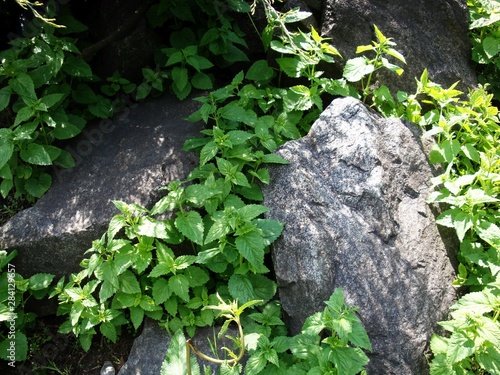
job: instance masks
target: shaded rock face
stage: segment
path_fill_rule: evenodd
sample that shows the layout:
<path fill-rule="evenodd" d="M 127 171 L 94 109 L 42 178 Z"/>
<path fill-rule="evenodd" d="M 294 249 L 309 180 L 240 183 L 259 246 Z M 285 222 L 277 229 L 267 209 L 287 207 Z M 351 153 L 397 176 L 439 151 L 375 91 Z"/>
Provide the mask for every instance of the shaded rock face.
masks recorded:
<path fill-rule="evenodd" d="M 386 37 L 392 37 L 397 44 L 396 48 L 405 56 L 407 63 L 404 74 L 400 77 L 392 72 L 384 72 L 379 81 L 395 91 L 402 90 L 410 93 L 415 91 L 415 77 L 420 77 L 423 70 L 428 67 L 430 79 L 447 87 L 458 81 L 461 81 L 460 89 L 476 85 L 476 77 L 471 62 L 471 54 L 468 33 L 468 19 L 466 2 L 462 0 L 426 0 L 422 1 L 392 0 L 326 0 L 324 4 L 323 18 L 321 31 L 323 36 L 332 38 L 331 42 L 341 53 L 344 59 L 342 65 L 347 59 L 357 56 L 355 52 L 358 45 L 368 45 L 375 38 L 373 24 L 377 25 Z M 333 70 L 327 73 L 337 76 L 340 65 L 336 67 L 332 65 L 326 68 Z M 368 55 L 371 59 L 374 55 Z"/>
<path fill-rule="evenodd" d="M 447 254 L 447 249 L 438 232 L 433 215 L 425 200 L 430 191 L 429 180 L 432 174 L 416 130 L 396 119 L 383 119 L 367 110 L 359 101 L 347 98 L 335 100 L 318 119 L 307 136 L 300 140 L 287 143 L 276 152 L 289 161 L 290 165 L 270 168 L 272 185 L 264 187 L 265 205 L 270 208 L 269 217 L 285 222 L 285 229 L 273 248 L 274 267 L 279 287 L 279 295 L 293 334 L 298 333 L 306 317 L 324 308 L 324 303 L 337 287 L 343 287 L 348 304 L 361 307 L 358 312 L 368 333 L 374 350 L 370 357 L 369 374 L 423 374 L 427 372 L 424 354 L 429 339 L 436 327 L 436 322 L 445 318 L 449 307 L 455 300 L 455 293 L 451 285 L 455 274 Z"/>
<path fill-rule="evenodd" d="M 122 200 L 128 203 L 134 202 L 149 207 L 159 198 L 158 189 L 173 180 L 184 179 L 197 163 L 196 155 L 180 151 L 184 142 L 189 136 L 197 135 L 202 125 L 183 120 L 198 107 L 193 101 L 179 102 L 175 97 L 165 96 L 158 99 L 126 107 L 111 120 L 105 120 L 90 125 L 65 148 L 74 155 L 77 165 L 69 170 L 53 169 L 53 187 L 33 207 L 20 212 L 0 228 L 0 247 L 4 249 L 17 249 L 20 253 L 15 260 L 16 270 L 25 277 L 41 272 L 47 272 L 62 276 L 79 270 L 79 264 L 93 240 L 99 239 L 106 229 L 109 221 L 118 211 L 110 200 Z"/>
<path fill-rule="evenodd" d="M 131 352 L 127 361 L 117 375 L 159 375 L 160 373 L 162 364 L 165 359 L 166 353 L 171 341 L 171 338 L 164 329 L 159 326 L 157 322 L 150 319 L 146 319 L 142 333 L 134 342 Z M 197 330 L 193 342 L 200 352 L 214 358 L 209 341 L 214 339 L 221 327 L 204 327 Z M 220 366 L 200 359 L 195 356 L 198 361 L 202 374 L 204 366 L 209 366 L 211 370 L 210 374 L 217 374 Z M 217 340 L 218 348 L 226 347 L 232 348 L 232 342 L 228 339 L 224 337 Z M 226 335 L 237 337 L 238 333 L 237 329 L 230 326 Z M 219 358 L 225 358 L 224 352 L 220 349 Z"/>

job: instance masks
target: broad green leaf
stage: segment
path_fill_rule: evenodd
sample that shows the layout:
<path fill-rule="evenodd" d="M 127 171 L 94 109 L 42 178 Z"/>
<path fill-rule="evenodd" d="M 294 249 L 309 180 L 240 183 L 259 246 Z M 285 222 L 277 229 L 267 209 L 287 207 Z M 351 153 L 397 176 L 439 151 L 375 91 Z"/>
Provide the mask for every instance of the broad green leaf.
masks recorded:
<path fill-rule="evenodd" d="M 99 96 L 97 101 L 94 103 L 90 104 L 88 108 L 91 113 L 95 116 L 103 119 L 111 117 L 113 114 L 113 107 L 112 103 L 109 99 L 102 97 L 104 96 Z"/>
<path fill-rule="evenodd" d="M 100 326 L 100 332 L 106 337 L 114 343 L 117 341 L 117 334 L 115 326 L 112 323 L 108 322 L 102 322 Z"/>
<path fill-rule="evenodd" d="M 262 162 L 265 163 L 285 164 L 289 164 L 289 162 L 287 160 L 280 156 L 276 154 L 267 154 L 262 157 Z"/>
<path fill-rule="evenodd" d="M 70 115 L 66 121 L 57 122 L 52 134 L 53 134 L 55 138 L 62 140 L 72 138 L 79 134 L 82 130 L 85 124 L 85 120 L 81 117 L 75 116 Z"/>
<path fill-rule="evenodd" d="M 8 338 L 1 342 L 0 343 L 0 358 L 4 359 L 5 361 L 12 362 L 11 358 L 7 357 L 10 355 L 9 349 L 11 346 L 11 342 L 14 341 L 15 350 L 15 362 L 21 362 L 27 359 L 28 351 L 28 342 L 27 338 L 25 334 L 19 331 L 15 331 L 15 336 L 14 340 Z"/>
<path fill-rule="evenodd" d="M 286 73 L 289 77 L 296 78 L 300 78 L 302 70 L 307 67 L 299 57 L 292 58 L 286 57 L 284 58 L 277 58 L 276 61 L 282 71 Z"/>
<path fill-rule="evenodd" d="M 482 41 L 482 43 L 483 49 L 487 57 L 491 59 L 492 58 L 497 55 L 500 51 L 500 39 L 495 38 L 491 36 L 486 36 Z"/>
<path fill-rule="evenodd" d="M 158 278 L 153 284 L 152 292 L 153 298 L 156 304 L 159 305 L 163 303 L 169 299 L 171 297 L 172 293 L 168 285 L 168 280 L 163 278 Z"/>
<path fill-rule="evenodd" d="M 45 273 L 39 273 L 34 275 L 29 278 L 29 286 L 30 290 L 40 290 L 45 289 L 49 287 L 54 277 L 54 275 Z"/>
<path fill-rule="evenodd" d="M 257 374 L 263 370 L 267 363 L 267 361 L 262 351 L 256 351 L 255 353 L 251 355 L 249 359 L 247 361 L 245 369 L 245 372 L 249 374 Z"/>
<path fill-rule="evenodd" d="M 189 302 L 190 298 L 189 293 L 189 281 L 185 276 L 181 274 L 182 275 L 175 275 L 171 277 L 168 281 L 168 284 L 171 291 L 185 302 Z"/>
<path fill-rule="evenodd" d="M 189 56 L 186 58 L 186 62 L 194 68 L 195 68 L 197 72 L 211 68 L 213 65 L 208 59 L 202 56 L 195 54 L 196 55 Z"/>
<path fill-rule="evenodd" d="M 178 329 L 170 341 L 170 344 L 167 351 L 165 360 L 162 364 L 160 375 L 187 374 L 186 342 L 184 335 L 181 329 Z M 200 375 L 200 371 L 196 356 L 191 355 L 189 359 L 191 362 L 191 367 L 192 375 Z"/>
<path fill-rule="evenodd" d="M 235 274 L 230 277 L 228 284 L 228 288 L 230 293 L 233 298 L 238 300 L 242 304 L 257 299 L 251 280 L 249 279 L 247 275 L 239 275 Z"/>
<path fill-rule="evenodd" d="M 243 123 L 248 125 L 252 125 L 256 122 L 257 118 L 256 114 L 251 110 L 247 110 L 241 106 L 238 102 L 231 102 L 218 110 L 221 117 L 225 119 Z"/>
<path fill-rule="evenodd" d="M 257 269 L 261 268 L 263 263 L 264 253 L 264 241 L 262 237 L 258 232 L 252 231 L 237 237 L 235 241 L 236 247 L 240 253 L 253 267 Z"/>
<path fill-rule="evenodd" d="M 488 222 L 482 222 L 478 225 L 476 225 L 475 229 L 479 236 L 485 241 L 497 249 L 500 249 L 500 228 L 496 224 Z"/>
<path fill-rule="evenodd" d="M 130 270 L 127 270 L 120 275 L 119 276 L 120 290 L 125 293 L 132 294 L 141 292 L 141 289 L 138 281 L 136 277 Z"/>
<path fill-rule="evenodd" d="M 204 230 L 204 226 L 203 221 L 199 213 L 195 211 L 189 211 L 184 213 L 179 213 L 175 221 L 175 225 L 182 234 L 195 243 L 201 245 L 203 244 Z"/>
<path fill-rule="evenodd" d="M 238 210 L 238 212 L 241 216 L 242 220 L 249 221 L 250 221 L 262 214 L 268 211 L 268 208 L 262 205 L 250 204 L 246 205 Z"/>
<path fill-rule="evenodd" d="M 213 84 L 212 80 L 209 75 L 206 74 L 201 72 L 197 72 L 193 77 L 191 80 L 191 84 L 196 88 L 202 90 L 210 90 L 213 88 Z"/>
<path fill-rule="evenodd" d="M 466 294 L 457 301 L 451 308 L 453 310 L 458 310 L 463 311 L 463 314 L 472 314 L 483 315 L 490 312 L 494 310 L 496 305 L 500 304 L 500 298 L 491 293 L 489 290 L 485 289 L 485 290 L 478 292 L 471 292 Z"/>
<path fill-rule="evenodd" d="M 369 361 L 368 357 L 366 355 L 363 351 L 358 348 L 343 347 L 332 348 L 331 354 L 333 362 L 339 374 L 348 375 L 355 375 L 359 373 Z"/>
<path fill-rule="evenodd" d="M 172 73 L 173 85 L 181 92 L 185 89 L 188 83 L 188 72 L 186 68 L 176 66 L 172 69 Z"/>
<path fill-rule="evenodd" d="M 65 61 L 63 65 L 63 71 L 72 76 L 89 78 L 92 77 L 92 71 L 90 66 L 84 59 L 75 57 L 71 55 L 67 55 Z"/>
<path fill-rule="evenodd" d="M 141 307 L 137 306 L 134 306 L 129 308 L 130 312 L 130 318 L 134 327 L 135 330 L 138 330 L 141 325 L 143 321 L 144 315 L 144 311 Z"/>
<path fill-rule="evenodd" d="M 486 370 L 491 374 L 500 374 L 500 348 L 492 346 L 487 346 L 485 350 L 480 352 L 475 355 L 475 358 L 482 368 Z"/>
<path fill-rule="evenodd" d="M 343 76 L 347 81 L 352 82 L 357 82 L 364 78 L 367 75 L 374 72 L 375 68 L 366 57 L 357 57 L 347 61 L 343 72 Z"/>
<path fill-rule="evenodd" d="M 16 92 L 21 98 L 25 98 L 35 101 L 37 98 L 34 88 L 34 84 L 32 78 L 28 74 L 24 73 L 18 73 L 15 77 L 9 80 L 9 85 L 15 93 Z"/>
<path fill-rule="evenodd" d="M 12 92 L 10 87 L 2 87 L 4 88 L 0 89 L 0 112 L 4 110 L 8 106 L 10 101 L 11 93 Z"/>
<path fill-rule="evenodd" d="M 210 279 L 210 277 L 208 273 L 203 269 L 199 267 L 195 266 L 190 266 L 184 271 L 184 275 L 187 279 L 191 288 L 205 285 Z"/>
<path fill-rule="evenodd" d="M 457 363 L 470 356 L 474 353 L 475 350 L 474 341 L 461 332 L 457 331 L 452 334 L 448 342 L 447 355 L 447 361 L 451 364 Z"/>
<path fill-rule="evenodd" d="M 52 178 L 48 173 L 43 172 L 36 176 L 33 176 L 27 180 L 25 184 L 25 188 L 28 193 L 34 197 L 38 198 L 42 196 L 49 189 L 52 184 Z"/>
<path fill-rule="evenodd" d="M 218 151 L 218 148 L 214 141 L 210 141 L 201 149 L 200 156 L 200 165 L 202 166 L 215 157 Z"/>
<path fill-rule="evenodd" d="M 1 139 L 0 137 L 0 169 L 1 169 L 5 166 L 12 156 L 13 154 L 14 147 L 13 143 L 11 143 L 10 139 Z"/>
<path fill-rule="evenodd" d="M 37 165 L 51 165 L 53 160 L 55 160 L 59 155 L 61 151 L 58 147 L 43 145 L 35 143 L 30 143 L 25 150 L 21 150 L 20 155 L 22 159 L 26 162 Z"/>
<path fill-rule="evenodd" d="M 259 60 L 254 62 L 248 70 L 246 74 L 246 79 L 254 81 L 268 81 L 273 77 L 274 73 L 273 69 L 268 64 L 267 60 Z"/>

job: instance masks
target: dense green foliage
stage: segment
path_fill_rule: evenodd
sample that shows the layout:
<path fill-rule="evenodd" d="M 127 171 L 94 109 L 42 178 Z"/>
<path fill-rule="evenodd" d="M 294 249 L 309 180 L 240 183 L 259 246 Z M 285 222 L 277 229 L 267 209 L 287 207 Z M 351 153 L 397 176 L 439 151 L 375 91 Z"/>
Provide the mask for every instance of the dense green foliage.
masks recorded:
<path fill-rule="evenodd" d="M 341 289 L 334 292 L 325 310 L 308 318 L 299 336 L 287 337 L 276 292 L 276 283 L 271 279 L 267 261 L 271 243 L 280 236 L 284 224 L 263 217 L 261 184 L 271 183 L 266 164 L 287 162 L 272 152 L 288 140 L 303 136 L 323 109 L 325 96 L 355 96 L 385 115 L 412 120 L 437 140 L 429 160 L 443 166 L 443 173 L 432 181 L 438 190 L 428 198 L 429 203 L 447 204 L 449 208 L 438 218 L 438 223 L 455 229 L 460 240 L 459 273 L 456 283 L 471 290 L 452 307 L 452 320 L 439 323 L 450 333 L 450 337 L 434 335 L 430 344 L 434 355 L 430 365 L 431 374 L 499 373 L 500 356 L 500 234 L 498 208 L 498 140 L 499 130 L 498 109 L 491 104 L 493 96 L 483 87 L 470 92 L 466 101 L 454 87 L 445 89 L 429 80 L 425 70 L 414 94 L 399 92 L 393 95 L 387 87 L 372 88 L 373 73 L 382 68 L 401 74 L 403 69 L 389 60 L 405 61 L 393 42 L 375 26 L 375 41 L 356 50 L 364 55 L 347 61 L 341 79 L 325 78 L 317 68 L 319 62 L 333 63 L 340 53 L 315 31 L 292 31 L 291 25 L 310 16 L 302 11 L 280 12 L 267 0 L 260 1 L 269 24 L 261 33 L 263 48 L 277 52 L 276 69 L 266 60 L 258 60 L 221 87 L 200 98 L 200 109 L 191 115 L 189 120 L 207 123 L 201 137 L 188 140 L 183 148 L 199 153 L 199 164 L 184 181 L 174 181 L 165 188 L 167 194 L 150 209 L 125 202 L 114 202 L 120 212 L 110 221 L 108 231 L 88 249 L 89 257 L 81 262 L 82 271 L 58 282 L 50 295 L 60 300 L 59 314 L 68 318 L 59 331 L 76 335 L 87 351 L 98 331 L 114 343 L 126 323 L 138 329 L 146 316 L 157 321 L 174 336 L 164 366 L 187 366 L 183 331 L 193 337 L 197 328 L 235 321 L 245 333 L 234 339 L 236 349 L 250 354 L 245 370 L 248 374 L 276 374 L 288 371 L 298 374 L 358 374 L 369 361 L 362 349 L 372 350 L 366 334 L 353 310 L 345 306 Z M 147 14 L 153 28 L 171 24 L 170 46 L 158 52 L 155 68 L 143 68 L 144 81 L 136 85 L 116 74 L 97 84 L 89 64 L 79 58 L 75 41 L 47 24 L 36 37 L 15 39 L 11 48 L 1 53 L 0 85 L 1 124 L 0 133 L 0 161 L 1 193 L 37 198 L 50 187 L 50 175 L 42 168 L 54 164 L 71 168 L 73 157 L 53 143 L 76 136 L 91 117 L 109 117 L 120 104 L 117 97 L 122 91 L 140 99 L 169 90 L 182 100 L 194 89 L 213 89 L 216 70 L 244 60 L 245 41 L 231 14 L 254 11 L 257 1 L 251 6 L 241 0 L 228 0 L 209 7 L 206 0 L 179 1 L 161 0 Z M 491 80 L 493 91 L 498 75 L 498 1 L 469 1 L 475 60 L 484 65 L 482 80 Z M 32 321 L 34 316 L 23 313 L 25 293 L 40 297 L 52 279 L 50 275 L 35 275 L 27 281 L 16 275 L 16 310 L 20 327 Z M 238 361 L 221 361 L 221 374 L 239 374 L 244 368 Z M 3 296 L 0 315 L 4 320 L 12 318 Z M 67 26 L 76 30 L 85 27 L 71 18 Z M 359 82 L 360 94 L 351 84 Z M 12 258 L 12 253 L 1 265 L 5 266 Z M 200 373 L 193 361 L 193 373 Z M 228 357 L 238 357 L 228 349 Z"/>
<path fill-rule="evenodd" d="M 26 329 L 33 325 L 37 315 L 32 312 L 25 312 L 25 305 L 30 298 L 42 299 L 48 295 L 49 287 L 55 275 L 45 274 L 37 274 L 32 276 L 28 279 L 24 279 L 16 270 L 15 266 L 12 261 L 17 255 L 16 250 L 8 254 L 3 249 L 0 253 L 0 321 L 6 326 L 2 326 L 0 332 L 0 358 L 8 362 L 13 364 L 17 361 L 22 361 L 26 359 L 28 354 L 28 340 L 26 334 Z"/>
<path fill-rule="evenodd" d="M 490 90 L 494 95 L 498 102 L 500 99 L 500 77 L 499 73 L 500 69 L 500 2 L 493 0 L 467 0 L 470 17 L 470 34 L 472 46 L 472 59 L 479 64 L 478 71 L 478 77 L 480 84 L 490 84 Z"/>

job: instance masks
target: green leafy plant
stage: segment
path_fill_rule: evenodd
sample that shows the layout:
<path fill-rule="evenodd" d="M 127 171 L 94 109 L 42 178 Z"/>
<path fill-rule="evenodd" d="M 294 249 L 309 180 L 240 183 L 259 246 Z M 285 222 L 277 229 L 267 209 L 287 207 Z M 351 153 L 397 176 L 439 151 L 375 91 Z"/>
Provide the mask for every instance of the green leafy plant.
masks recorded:
<path fill-rule="evenodd" d="M 214 79 L 211 71 L 213 67 L 225 68 L 235 62 L 248 61 L 246 54 L 240 49 L 247 46 L 242 33 L 229 14 L 233 12 L 250 12 L 250 6 L 243 0 L 233 0 L 214 3 L 206 0 L 188 1 L 162 0 L 148 11 L 148 19 L 153 27 L 162 27 L 168 20 L 175 19 L 176 23 L 170 33 L 170 47 L 163 48 L 157 58 L 157 68 L 153 70 L 148 68 L 143 70 L 145 81 L 138 86 L 137 99 L 142 99 L 148 96 L 152 91 L 161 92 L 168 86 L 175 95 L 181 100 L 186 99 L 193 89 L 208 90 L 213 88 Z M 196 23 L 196 31 L 192 25 Z"/>
<path fill-rule="evenodd" d="M 209 357 L 199 352 L 190 340 L 186 340 L 180 330 L 175 334 L 168 349 L 162 368 L 162 374 L 179 373 L 200 374 L 199 365 L 191 355 L 191 351 L 206 361 L 221 365 L 220 374 L 240 374 L 244 369 L 244 373 L 249 375 L 286 373 L 307 374 L 344 374 L 348 375 L 365 374 L 364 368 L 369 360 L 363 350 L 372 350 L 367 334 L 355 312 L 358 309 L 346 307 L 342 289 L 338 287 L 326 303 L 327 307 L 322 312 L 318 312 L 306 319 L 301 334 L 291 337 L 280 335 L 274 336 L 270 327 L 283 325 L 280 316 L 280 309 L 269 305 L 261 312 L 249 315 L 251 332 L 245 334 L 240 318 L 245 309 L 259 301 L 250 301 L 241 307 L 235 302 L 228 304 L 221 300 L 219 305 L 206 307 L 222 311 L 220 315 L 226 319 L 219 335 L 225 335 L 229 323 L 234 322 L 238 325 L 239 338 L 232 338 L 239 350 L 238 356 L 231 349 L 225 348 L 231 359 L 221 360 Z M 240 363 L 245 353 L 245 347 L 250 354 L 244 366 Z"/>
<path fill-rule="evenodd" d="M 478 71 L 479 73 L 478 78 L 480 83 L 490 85 L 490 89 L 494 94 L 496 99 L 500 100 L 500 21 L 500 2 L 493 0 L 468 0 L 470 36 L 473 48 L 472 51 L 472 57 L 475 62 L 479 64 Z"/>
<path fill-rule="evenodd" d="M 66 151 L 54 145 L 56 141 L 69 139 L 80 133 L 88 119 L 96 117 L 105 118 L 111 116 L 113 110 L 112 101 L 95 93 L 86 82 L 94 80 L 90 66 L 83 60 L 78 57 L 79 51 L 72 38 L 57 36 L 52 26 L 44 25 L 40 33 L 32 38 L 18 38 L 13 40 L 11 48 L 0 53 L 1 64 L 0 71 L 0 140 L 0 193 L 5 198 L 12 190 L 15 198 L 27 197 L 31 202 L 43 195 L 51 185 L 51 177 L 45 170 L 46 166 L 55 165 L 65 168 L 72 167 L 75 163 L 73 157 Z"/>
<path fill-rule="evenodd" d="M 452 320 L 438 323 L 451 333 L 449 338 L 433 334 L 430 345 L 435 357 L 430 366 L 431 374 L 457 374 L 478 373 L 500 374 L 500 325 L 498 319 L 500 315 L 500 285 L 498 281 L 490 284 L 479 292 L 474 292 L 467 294 L 451 307 Z"/>
<path fill-rule="evenodd" d="M 2 322 L 0 332 L 0 358 L 15 366 L 15 362 L 26 360 L 29 351 L 28 348 L 29 343 L 26 334 L 26 330 L 31 327 L 37 317 L 35 313 L 26 311 L 26 304 L 31 297 L 38 299 L 44 298 L 49 292 L 54 275 L 48 274 L 36 274 L 25 280 L 20 274 L 16 272 L 16 268 L 11 262 L 17 255 L 17 251 L 7 252 L 3 250 L 0 253 L 0 322 Z"/>
<path fill-rule="evenodd" d="M 385 37 L 375 24 L 374 26 L 375 34 L 377 41 L 373 41 L 371 45 L 358 46 L 356 53 L 362 53 L 370 51 L 374 52 L 376 56 L 371 59 L 365 56 L 354 58 L 347 61 L 344 68 L 343 75 L 349 82 L 361 82 L 362 99 L 365 103 L 370 94 L 373 94 L 373 89 L 371 86 L 373 74 L 378 70 L 385 68 L 400 75 L 404 72 L 400 66 L 390 63 L 388 59 L 389 56 L 395 58 L 401 62 L 406 63 L 405 59 L 402 54 L 393 48 L 396 44 L 392 39 Z"/>

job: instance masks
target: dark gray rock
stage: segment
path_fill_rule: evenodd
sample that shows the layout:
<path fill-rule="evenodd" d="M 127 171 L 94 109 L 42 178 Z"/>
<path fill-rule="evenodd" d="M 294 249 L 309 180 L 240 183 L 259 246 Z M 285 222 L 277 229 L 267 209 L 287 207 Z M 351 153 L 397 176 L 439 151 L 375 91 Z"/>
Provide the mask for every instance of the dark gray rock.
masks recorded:
<path fill-rule="evenodd" d="M 269 216 L 285 223 L 283 234 L 274 245 L 273 257 L 280 298 L 293 334 L 298 333 L 306 317 L 324 308 L 323 304 L 337 287 L 343 287 L 348 305 L 360 306 L 359 313 L 373 346 L 369 374 L 423 374 L 427 372 L 424 354 L 429 338 L 436 328 L 436 322 L 445 318 L 449 307 L 455 300 L 455 292 L 451 284 L 455 274 L 447 254 L 446 246 L 440 236 L 432 212 L 424 200 L 431 190 L 429 183 L 432 174 L 416 128 L 395 119 L 383 119 L 352 98 L 336 99 L 315 123 L 306 137 L 286 144 L 277 150 L 278 154 L 290 161 L 290 165 L 270 168 L 272 184 L 264 188 L 265 205 L 270 208 Z"/>
<path fill-rule="evenodd" d="M 476 77 L 471 61 L 471 52 L 468 34 L 468 16 L 466 2 L 462 0 L 428 0 L 420 1 L 394 0 L 325 0 L 321 35 L 332 38 L 331 43 L 340 51 L 344 58 L 340 65 L 327 67 L 329 75 L 339 76 L 339 69 L 346 60 L 359 55 L 355 53 L 357 46 L 370 44 L 375 39 L 373 24 L 377 25 L 385 36 L 392 37 L 397 44 L 396 49 L 403 53 L 406 59 L 405 73 L 400 77 L 392 72 L 384 72 L 379 81 L 395 91 L 402 90 L 409 92 L 415 92 L 415 77 L 419 78 L 424 68 L 428 68 L 430 78 L 446 87 L 460 80 L 462 89 L 476 85 Z"/>
<path fill-rule="evenodd" d="M 159 326 L 157 322 L 146 318 L 143 330 L 140 336 L 135 340 L 128 359 L 124 366 L 120 370 L 118 375 L 159 375 L 168 348 L 170 344 L 171 338 L 164 329 Z M 216 336 L 220 327 L 204 327 L 197 330 L 193 341 L 199 351 L 209 356 L 214 356 L 208 340 L 213 341 L 214 336 Z M 202 374 L 204 366 L 210 366 L 212 375 L 218 373 L 218 365 L 197 358 Z M 218 348 L 227 347 L 232 347 L 232 343 L 224 337 L 217 341 Z M 230 327 L 226 335 L 236 337 L 238 334 L 236 329 Z M 219 352 L 219 358 L 224 358 L 224 352 Z"/>
<path fill-rule="evenodd" d="M 62 276 L 79 270 L 79 263 L 94 239 L 99 239 L 106 229 L 109 221 L 118 211 L 110 200 L 120 200 L 151 206 L 158 197 L 158 188 L 175 179 L 184 179 L 196 164 L 198 158 L 193 154 L 181 151 L 183 143 L 189 136 L 196 135 L 201 128 L 200 124 L 190 123 L 183 120 L 197 108 L 196 102 L 190 101 L 180 102 L 174 97 L 164 96 L 158 99 L 138 104 L 131 104 L 118 113 L 112 121 L 106 120 L 89 125 L 80 136 L 74 139 L 66 148 L 75 157 L 77 165 L 70 170 L 54 169 L 52 187 L 33 207 L 18 213 L 0 229 L 0 247 L 4 249 L 17 249 L 20 255 L 14 260 L 16 271 L 26 277 L 39 272 L 47 272 Z"/>

